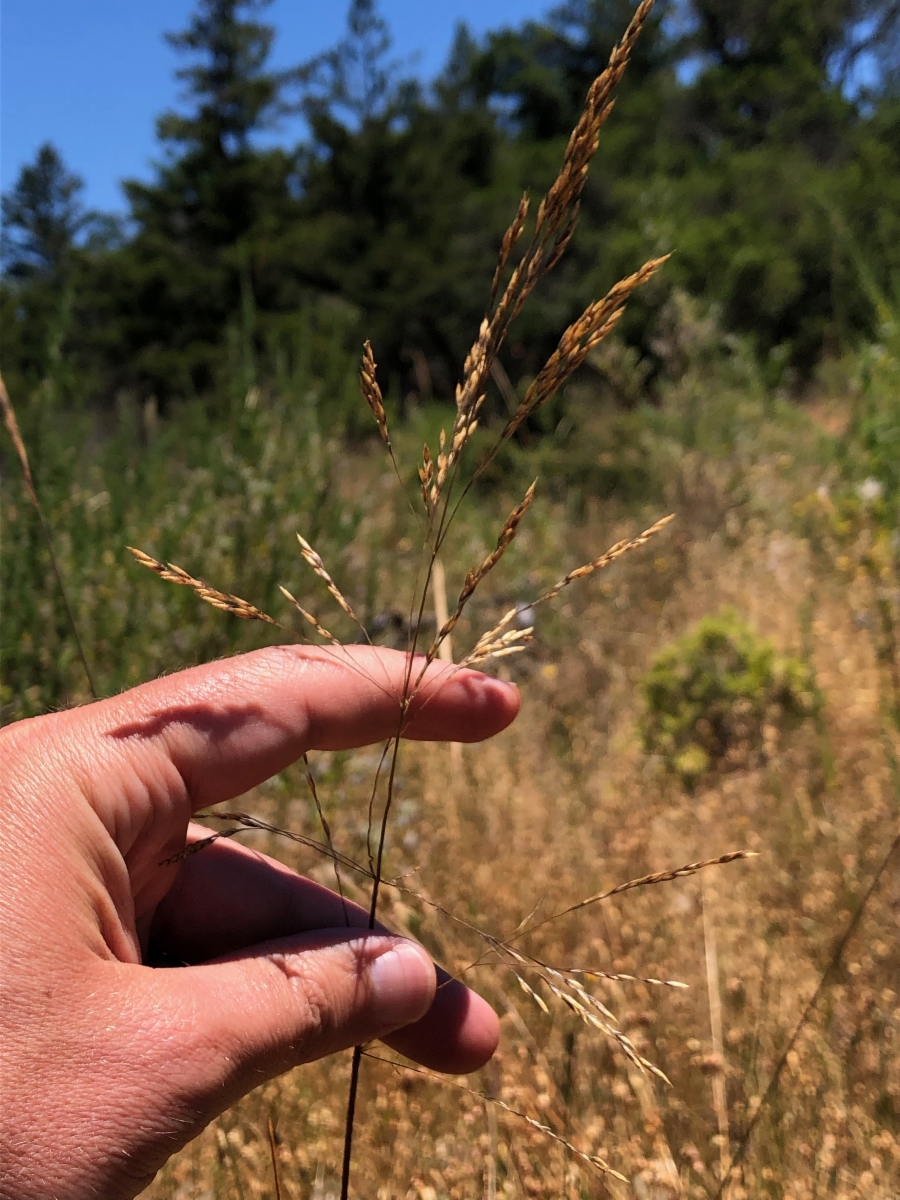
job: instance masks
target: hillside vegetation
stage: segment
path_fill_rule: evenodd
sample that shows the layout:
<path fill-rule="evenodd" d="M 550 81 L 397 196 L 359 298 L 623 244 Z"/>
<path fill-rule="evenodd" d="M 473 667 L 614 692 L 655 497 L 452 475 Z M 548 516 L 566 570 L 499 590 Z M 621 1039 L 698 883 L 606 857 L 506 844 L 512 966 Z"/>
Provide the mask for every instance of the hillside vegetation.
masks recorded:
<path fill-rule="evenodd" d="M 266 0 L 199 0 L 187 28 L 170 36 L 180 86 L 177 104 L 158 118 L 158 164 L 148 180 L 124 182 L 124 216 L 86 212 L 79 179 L 50 144 L 41 148 L 4 197 L 0 337 L 5 376 L 17 391 L 40 383 L 49 360 L 66 363 L 59 381 L 69 397 L 111 410 L 121 392 L 165 408 L 199 394 L 219 405 L 235 373 L 248 388 L 254 364 L 267 375 L 296 368 L 307 326 L 351 354 L 366 336 L 398 396 L 449 399 L 473 330 L 480 321 L 500 239 L 524 189 L 539 195 L 552 180 L 587 90 L 632 14 L 632 0 L 568 0 L 533 20 L 476 39 L 461 25 L 444 69 L 426 85 L 393 55 L 389 31 L 372 0 L 352 0 L 345 36 L 326 54 L 277 72 L 269 61 L 275 30 L 265 22 Z M 878 323 L 856 260 L 861 253 L 879 290 L 891 296 L 900 276 L 900 10 L 894 0 L 657 0 L 603 133 L 603 148 L 583 194 L 578 236 L 504 348 L 500 363 L 513 384 L 541 367 L 565 324 L 646 258 L 676 251 L 668 267 L 634 302 L 624 323 L 626 341 L 642 357 L 651 386 L 663 366 L 673 288 L 718 307 L 724 330 L 744 338 L 769 383 L 797 391 L 808 384 L 822 356 L 836 357 L 877 334 Z"/>
<path fill-rule="evenodd" d="M 485 665 L 523 688 L 523 711 L 512 728 L 486 746 L 409 744 L 398 760 L 378 914 L 484 993 L 503 1018 L 499 1055 L 471 1079 L 438 1079 L 370 1046 L 362 1062 L 351 1193 L 383 1200 L 612 1197 L 616 1200 L 895 1200 L 900 1188 L 900 305 L 894 300 L 897 81 L 882 59 L 900 18 L 895 5 L 845 1 L 777 5 L 763 22 L 755 4 L 661 6 L 635 56 L 600 179 L 580 191 L 606 93 L 590 93 L 582 142 L 570 142 L 555 193 L 502 269 L 454 408 L 446 402 L 481 316 L 491 267 L 522 182 L 552 180 L 574 112 L 631 6 L 590 0 L 475 44 L 461 31 L 450 65 L 430 93 L 389 71 L 387 34 L 371 3 L 354 0 L 347 39 L 331 54 L 279 77 L 264 69 L 272 34 L 250 0 L 201 0 L 190 28 L 173 41 L 195 64 L 182 73 L 194 110 L 160 120 L 171 153 L 154 184 L 128 186 L 133 224 L 119 231 L 78 209 L 78 184 L 48 147 L 5 199 L 4 367 L 53 548 L 23 484 L 13 442 L 3 441 L 3 625 L 0 712 L 5 723 L 89 700 L 107 694 L 196 662 L 311 632 L 280 586 L 342 641 L 428 642 L 479 562 L 482 578 L 443 647 L 460 663 L 488 628 L 535 642 Z M 337 1197 L 350 1055 L 341 1055 L 259 1087 L 171 1161 L 146 1194 L 154 1200 Z M 290 768 L 240 800 L 245 841 L 332 885 L 333 864 L 291 838 L 318 836 L 320 800 L 341 855 L 367 862 L 378 751 L 312 755 L 316 801 L 303 768 Z M 296 150 L 260 151 L 253 137 L 292 87 L 300 91 L 312 139 Z M 428 549 L 455 485 L 427 446 L 482 462 L 446 540 Z M 565 243 L 580 199 L 583 216 L 569 256 L 504 342 L 507 317 Z M 279 617 L 284 628 L 236 620 L 199 599 L 197 579 Z M 575 312 L 677 240 L 683 251 L 644 267 L 564 333 L 549 368 L 537 370 Z M 128 546 L 189 571 L 195 590 L 161 581 L 134 561 Z M 360 382 L 356 337 L 373 334 L 387 418 L 369 357 Z M 346 868 L 344 887 L 365 904 L 372 875 Z M 657 524 L 653 536 L 597 565 L 597 555 Z M 432 567 L 438 562 L 418 625 L 412 597 Z M 619 304 L 656 271 L 618 327 Z M 321 585 L 322 560 L 350 606 Z"/>
<path fill-rule="evenodd" d="M 896 362 L 889 339 L 832 372 L 817 401 L 799 409 L 765 388 L 748 358 L 682 315 L 683 369 L 658 406 L 621 410 L 609 397 L 610 350 L 568 388 L 558 426 L 535 449 L 521 443 L 473 496 L 445 561 L 449 589 L 491 545 L 503 513 L 536 473 L 541 496 L 494 581 L 455 634 L 460 655 L 508 603 L 522 601 L 570 567 L 671 509 L 677 520 L 652 543 L 538 616 L 536 646 L 500 666 L 524 688 L 524 710 L 514 729 L 484 748 L 410 747 L 404 760 L 386 873 L 483 929 L 508 935 L 530 912 L 547 915 L 621 881 L 744 848 L 760 856 L 610 899 L 541 929 L 522 946 L 545 963 L 686 982 L 690 990 L 623 981 L 590 983 L 632 1042 L 672 1083 L 640 1074 L 615 1046 L 545 992 L 546 1014 L 461 926 L 407 893 L 389 893 L 384 917 L 423 940 L 444 963 L 481 988 L 504 1016 L 500 1057 L 466 1086 L 501 1100 L 627 1176 L 635 1191 L 597 1172 L 533 1126 L 468 1092 L 383 1064 L 365 1063 L 355 1186 L 376 1196 L 715 1196 L 722 1166 L 738 1149 L 802 1011 L 827 969 L 825 984 L 754 1127 L 728 1196 L 893 1198 L 900 1183 L 900 1081 L 896 863 L 887 872 L 838 963 L 829 957 L 896 833 L 900 801 L 897 629 L 898 619 L 897 476 L 886 438 L 896 436 Z M 138 568 L 123 547 L 134 544 L 283 616 L 279 581 L 339 632 L 341 619 L 296 551 L 295 530 L 315 544 L 376 640 L 404 645 L 408 596 L 418 564 L 412 466 L 402 488 L 377 441 L 328 432 L 321 407 L 354 373 L 350 361 L 324 374 L 297 375 L 229 399 L 224 420 L 188 403 L 161 420 L 152 408 L 122 410 L 108 427 L 58 407 L 49 382 L 19 412 L 82 634 L 103 693 L 197 660 L 246 648 L 272 634 L 219 613 Z M 347 1058 L 295 1072 L 253 1094 L 172 1162 L 148 1194 L 157 1198 L 274 1195 L 266 1125 L 276 1121 L 283 1195 L 326 1197 L 336 1191 Z M 646 741 L 647 701 L 664 662 L 670 690 L 687 669 L 716 673 L 708 658 L 691 665 L 698 623 L 724 615 L 724 627 L 792 662 L 806 699 L 789 722 L 764 706 L 750 754 L 711 762 L 689 779 Z M 35 521 L 14 477 L 4 478 L 4 709 L 7 719 L 87 698 Z M 312 763 L 336 842 L 352 857 L 363 854 L 372 753 L 320 755 Z M 245 810 L 278 826 L 314 834 L 316 817 L 301 772 L 288 771 L 240 802 Z M 442 414 L 422 405 L 395 436 L 399 462 L 411 465 Z M 250 841 L 330 883 L 330 866 L 273 835 L 247 833 Z M 716 686 L 719 716 L 729 681 L 727 662 Z"/>

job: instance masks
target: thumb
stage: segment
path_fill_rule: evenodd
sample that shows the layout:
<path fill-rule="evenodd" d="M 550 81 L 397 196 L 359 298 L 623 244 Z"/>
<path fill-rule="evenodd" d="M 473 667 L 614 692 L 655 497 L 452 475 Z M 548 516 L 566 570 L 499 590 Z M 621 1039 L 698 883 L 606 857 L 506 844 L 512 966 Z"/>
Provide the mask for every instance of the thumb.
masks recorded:
<path fill-rule="evenodd" d="M 422 1018 L 434 1000 L 437 981 L 435 966 L 425 950 L 411 941 L 379 934 L 342 929 L 321 931 L 271 941 L 209 964 L 153 973 L 167 995 L 155 998 L 157 1021 L 160 1008 L 167 1013 L 165 1044 L 168 1061 L 165 1075 L 204 1123 L 249 1089 L 294 1066 L 382 1036 Z"/>

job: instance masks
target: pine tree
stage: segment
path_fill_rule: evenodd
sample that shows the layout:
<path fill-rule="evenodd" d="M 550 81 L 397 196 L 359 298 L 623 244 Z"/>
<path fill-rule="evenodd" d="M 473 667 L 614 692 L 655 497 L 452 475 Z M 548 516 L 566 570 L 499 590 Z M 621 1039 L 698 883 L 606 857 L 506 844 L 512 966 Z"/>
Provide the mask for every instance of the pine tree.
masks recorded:
<path fill-rule="evenodd" d="M 2 255 L 3 273 L 11 278 L 26 279 L 34 276 L 57 277 L 63 270 L 78 236 L 92 219 L 82 204 L 83 179 L 68 170 L 53 144 L 45 143 L 38 151 L 33 163 L 23 167 L 11 191 L 2 196 Z"/>
<path fill-rule="evenodd" d="M 776 143 L 802 147 L 820 162 L 834 162 L 848 153 L 848 135 L 856 115 L 852 101 L 852 73 L 861 55 L 897 46 L 900 33 L 900 4 L 895 0 L 692 0 L 694 23 L 685 48 L 696 55 L 702 67 L 694 92 L 692 109 L 707 142 L 725 138 L 740 148 Z"/>
<path fill-rule="evenodd" d="M 459 110 L 449 103 L 434 103 L 391 55 L 391 37 L 372 0 L 353 0 L 345 36 L 335 48 L 302 67 L 303 104 L 312 136 L 301 172 L 303 222 L 297 231 L 298 247 L 295 256 L 311 286 L 350 301 L 358 310 L 385 372 L 411 377 L 427 357 L 437 390 L 450 394 L 454 381 L 447 369 L 465 350 L 464 344 L 483 313 L 484 289 L 472 296 L 473 281 L 488 276 L 496 250 L 479 216 L 476 193 L 489 177 L 495 141 L 492 118 L 485 112 Z"/>
<path fill-rule="evenodd" d="M 125 187 L 137 233 L 118 263 L 119 305 L 126 315 L 126 348 L 139 377 L 162 393 L 206 388 L 212 379 L 224 331 L 252 290 L 263 308 L 269 300 L 265 272 L 256 263 L 273 259 L 270 243 L 295 215 L 296 203 L 290 192 L 295 158 L 284 149 L 260 149 L 256 136 L 273 128 L 287 108 L 285 97 L 291 74 L 267 70 L 274 29 L 256 19 L 271 0 L 200 0 L 187 30 L 167 36 L 174 49 L 192 60 L 176 73 L 185 86 L 185 111 L 168 111 L 158 120 L 158 135 L 166 153 L 153 183 L 126 182 Z"/>

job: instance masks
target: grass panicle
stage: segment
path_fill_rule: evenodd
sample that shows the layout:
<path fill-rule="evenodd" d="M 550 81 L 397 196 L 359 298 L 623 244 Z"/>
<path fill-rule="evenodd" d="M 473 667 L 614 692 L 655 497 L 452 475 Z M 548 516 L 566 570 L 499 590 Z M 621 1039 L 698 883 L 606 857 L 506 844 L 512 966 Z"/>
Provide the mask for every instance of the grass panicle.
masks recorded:
<path fill-rule="evenodd" d="M 192 576 L 177 565 L 170 563 L 164 563 L 136 548 L 129 546 L 127 548 L 137 561 L 165 581 L 188 587 L 200 598 L 215 608 L 222 610 L 243 620 L 258 621 L 281 628 L 276 620 L 255 606 L 239 597 L 221 591 L 201 580 Z"/>
<path fill-rule="evenodd" d="M 366 1049 L 363 1056 L 372 1061 L 386 1063 L 398 1070 L 430 1079 L 446 1087 L 454 1088 L 475 1097 L 489 1105 L 494 1106 L 523 1122 L 560 1144 L 569 1153 L 595 1169 L 623 1183 L 628 1183 L 627 1178 L 613 1168 L 601 1157 L 578 1148 L 547 1125 L 533 1117 L 512 1107 L 498 1097 L 494 1097 L 423 1068 L 374 1054 Z"/>
<path fill-rule="evenodd" d="M 283 586 L 279 584 L 279 591 L 297 610 L 307 623 L 311 625 L 319 636 L 325 641 L 336 647 L 340 648 L 341 644 L 334 634 L 321 625 L 317 618 L 299 603 L 297 599 Z"/>
<path fill-rule="evenodd" d="M 387 447 L 392 450 L 391 441 L 388 431 L 386 415 L 381 391 L 376 378 L 376 366 L 370 341 L 366 340 L 364 344 L 364 351 L 360 378 L 362 394 L 375 419 L 381 437 Z"/>
<path fill-rule="evenodd" d="M 503 287 L 502 280 L 529 221 L 529 199 L 523 197 L 501 244 L 491 289 L 491 304 L 465 360 L 455 395 L 455 416 L 449 435 L 441 430 L 436 459 L 426 442 L 417 473 L 428 522 L 425 539 L 429 562 L 417 598 L 412 599 L 408 667 L 398 706 L 397 731 L 382 753 L 369 804 L 366 839 L 368 866 L 361 874 L 371 882 L 369 925 L 374 928 L 381 886 L 390 884 L 382 874 L 402 736 L 408 709 L 421 684 L 426 667 L 438 657 L 452 663 L 451 638 L 469 602 L 509 549 L 535 497 L 535 481 L 502 523 L 494 548 L 466 572 L 453 612 L 447 614 L 444 574 L 439 553 L 461 502 L 486 463 L 548 401 L 614 327 L 633 291 L 652 276 L 666 259 L 655 258 L 615 286 L 565 330 L 556 349 L 523 396 L 489 452 L 459 493 L 455 492 L 464 451 L 480 423 L 489 378 L 497 375 L 498 355 L 510 327 L 540 278 L 555 267 L 574 234 L 585 177 L 611 106 L 611 94 L 622 75 L 635 40 L 649 12 L 652 0 L 642 0 L 621 43 L 614 48 L 608 66 L 589 89 L 583 113 L 570 138 L 557 179 L 540 203 L 530 239 Z M 483 940 L 489 957 L 512 974 L 524 991 L 544 1014 L 554 1002 L 576 1015 L 585 1026 L 606 1036 L 634 1070 L 668 1082 L 665 1074 L 646 1057 L 622 1028 L 605 1002 L 590 987 L 641 979 L 629 972 L 555 968 L 512 945 L 548 923 L 608 897 L 643 885 L 682 878 L 706 867 L 747 856 L 740 852 L 632 881 L 572 904 L 554 917 L 522 923 L 513 938 L 502 940 L 466 922 Z M 460 665 L 471 666 L 522 652 L 533 637 L 533 626 L 510 628 L 521 609 L 512 607 L 492 629 L 482 634 Z M 175 567 L 132 550 L 138 560 L 162 578 L 189 587 L 209 603 L 247 619 L 274 621 L 246 602 L 215 589 Z M 564 589 L 644 545 L 672 519 L 666 516 L 637 536 L 616 543 L 602 555 L 568 573 L 532 603 L 550 602 Z M 361 390 L 400 479 L 370 342 L 363 347 Z M 345 896 L 341 868 L 357 873 L 362 869 L 337 849 L 308 763 L 307 777 L 326 843 L 292 834 L 295 840 L 322 851 L 332 862 L 340 895 Z M 341 1200 L 349 1196 L 354 1128 L 363 1049 L 357 1046 L 351 1064 L 341 1184 Z M 298 533 L 301 554 L 339 608 L 369 639 L 367 631 L 318 552 Z M 438 626 L 418 672 L 412 667 L 429 592 L 434 591 Z M 324 641 L 338 649 L 341 643 L 283 586 L 279 590 Z M 578 1150 L 566 1139 L 550 1134 L 590 1165 L 623 1180 L 602 1157 Z M 213 837 L 270 827 L 243 814 L 229 815 L 235 827 Z M 537 1130 L 551 1132 L 544 1123 L 519 1113 Z M 648 976 L 645 982 L 677 987 L 678 983 Z M 375 804 L 384 775 L 380 816 Z M 514 1110 L 499 1100 L 495 1102 L 511 1114 Z"/>
<path fill-rule="evenodd" d="M 367 632 L 347 599 L 337 586 L 324 564 L 321 557 L 298 532 L 297 537 L 304 560 L 323 581 L 329 593 L 341 609 L 357 626 L 367 638 Z"/>
<path fill-rule="evenodd" d="M 523 499 L 510 513 L 501 529 L 494 549 L 486 556 L 482 562 L 468 571 L 454 611 L 440 629 L 427 654 L 427 661 L 433 661 L 442 642 L 453 632 L 468 602 L 481 582 L 500 560 L 515 537 L 520 523 L 528 510 L 534 497 L 536 480 L 529 487 Z"/>

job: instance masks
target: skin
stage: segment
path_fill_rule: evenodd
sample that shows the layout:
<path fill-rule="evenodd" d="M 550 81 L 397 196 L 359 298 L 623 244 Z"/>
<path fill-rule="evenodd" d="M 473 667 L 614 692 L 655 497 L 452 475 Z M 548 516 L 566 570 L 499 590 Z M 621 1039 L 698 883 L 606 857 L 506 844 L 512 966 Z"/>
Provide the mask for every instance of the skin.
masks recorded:
<path fill-rule="evenodd" d="M 375 743 L 396 732 L 406 657 L 396 652 L 349 647 L 346 658 L 324 649 L 277 647 L 185 671 L 88 706 L 15 724 L 0 733 L 0 1177 L 2 1200 L 125 1200 L 143 1190 L 166 1160 L 244 1092 L 294 1066 L 377 1037 L 426 1067 L 460 1073 L 482 1066 L 497 1046 L 498 1022 L 491 1008 L 459 982 L 437 984 L 436 968 L 422 947 L 383 931 L 368 932 L 365 913 L 352 908 L 349 930 L 338 897 L 249 848 L 224 840 L 170 867 L 159 864 L 199 834 L 189 819 L 200 808 L 233 798 L 285 768 L 308 749 L 342 749 Z M 517 690 L 469 670 L 452 673 L 435 663 L 408 714 L 403 736 L 428 740 L 477 741 L 503 730 L 519 709 Z M 164 970 L 153 962 L 189 964 Z"/>

